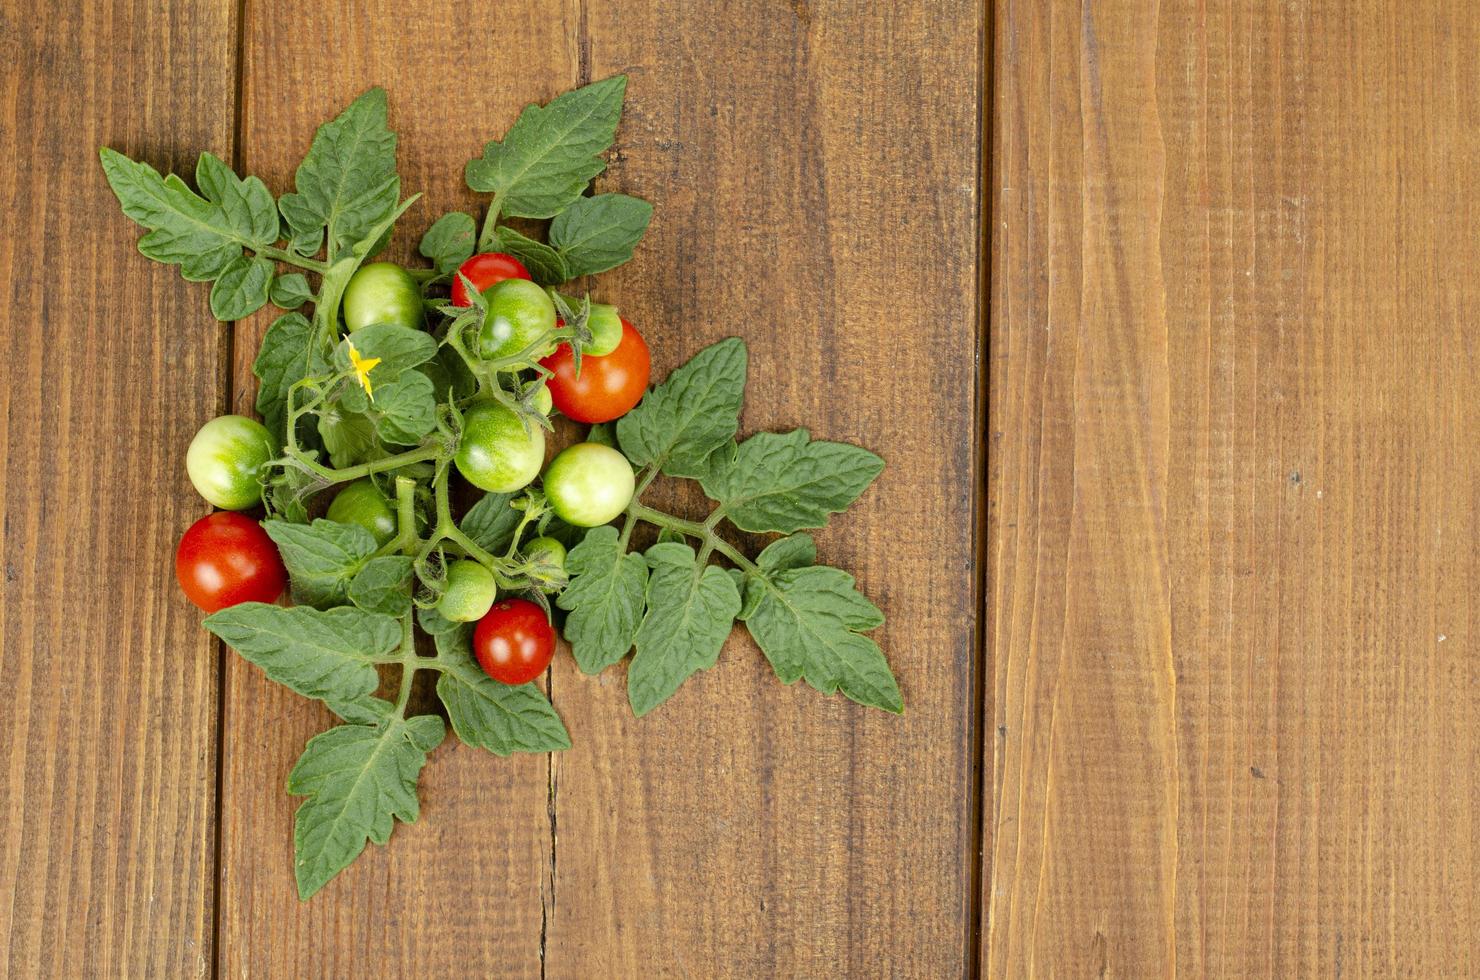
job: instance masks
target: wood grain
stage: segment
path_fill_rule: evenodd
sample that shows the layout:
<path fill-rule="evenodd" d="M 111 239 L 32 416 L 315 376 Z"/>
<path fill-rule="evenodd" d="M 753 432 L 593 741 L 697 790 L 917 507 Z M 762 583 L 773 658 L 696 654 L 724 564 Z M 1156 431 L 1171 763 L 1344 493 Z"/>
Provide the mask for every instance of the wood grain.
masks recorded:
<path fill-rule="evenodd" d="M 0 701 L 6 713 L 0 749 L 0 976 L 204 976 L 212 960 L 215 753 L 218 658 L 193 609 L 175 587 L 171 561 L 177 536 L 208 509 L 189 486 L 181 457 L 195 429 L 225 404 L 219 358 L 226 335 L 206 311 L 206 290 L 143 258 L 132 248 L 138 230 L 122 216 L 98 166 L 98 146 L 108 144 L 160 167 L 192 170 L 200 149 L 231 157 L 235 22 L 231 4 L 62 3 L 25 5 L 5 1 L 0 12 L 0 149 L 0 278 L 7 290 L 0 420 L 0 491 L 5 515 L 3 600 L 0 604 Z"/>
<path fill-rule="evenodd" d="M 554 698 L 572 727 L 573 748 L 555 758 L 555 886 L 547 928 L 550 976 L 956 976 L 966 972 L 972 925 L 973 768 L 976 422 L 978 77 L 980 9 L 971 3 L 940 1 L 905 5 L 855 3 L 591 5 L 586 20 L 592 79 L 626 71 L 632 80 L 614 165 L 599 186 L 645 196 L 657 204 L 653 225 L 634 262 L 599 279 L 599 288 L 646 332 L 659 375 L 719 338 L 742 335 L 751 351 L 744 432 L 810 426 L 816 436 L 858 442 L 883 452 L 889 468 L 858 506 L 817 536 L 822 560 L 850 569 L 890 617 L 877 635 L 901 681 L 908 712 L 899 719 L 799 686 L 783 688 L 742 630 L 733 637 L 716 667 L 689 680 L 673 699 L 640 721 L 631 718 L 621 666 L 593 680 L 560 659 L 554 672 Z M 682 510 L 702 515 L 698 496 L 679 489 L 667 498 Z"/>
<path fill-rule="evenodd" d="M 989 632 L 994 655 L 989 865 L 984 884 L 983 961 L 990 975 L 1475 976 L 1480 922 L 1480 659 L 1475 656 L 1480 452 L 1476 376 L 1475 171 L 1480 153 L 1479 19 L 1472 8 L 1434 2 L 1194 3 L 1003 1 L 996 8 Z"/>
<path fill-rule="evenodd" d="M 422 770 L 420 820 L 398 828 L 386 848 L 374 846 L 308 904 L 298 903 L 292 875 L 292 815 L 299 801 L 284 794 L 284 781 L 307 739 L 335 722 L 329 713 L 276 685 L 235 656 L 227 672 L 222 813 L 221 972 L 227 976 L 539 975 L 543 905 L 549 871 L 548 758 L 542 755 L 499 758 L 448 739 Z M 286 4 L 247 4 L 243 58 L 242 164 L 277 190 L 286 188 L 317 127 L 370 85 L 387 88 L 404 195 L 423 190 L 427 196 L 409 212 L 386 257 L 411 259 L 422 231 L 444 210 L 479 204 L 463 183 L 462 168 L 491 134 L 503 132 L 526 101 L 547 99 L 575 84 L 578 58 L 575 5 L 511 4 L 501 6 L 496 25 L 472 25 L 462 4 L 420 3 L 411 17 L 398 2 L 360 3 L 352 13 L 307 0 Z M 262 316 L 237 330 L 235 404 L 249 412 L 256 394 L 249 366 L 270 317 Z"/>

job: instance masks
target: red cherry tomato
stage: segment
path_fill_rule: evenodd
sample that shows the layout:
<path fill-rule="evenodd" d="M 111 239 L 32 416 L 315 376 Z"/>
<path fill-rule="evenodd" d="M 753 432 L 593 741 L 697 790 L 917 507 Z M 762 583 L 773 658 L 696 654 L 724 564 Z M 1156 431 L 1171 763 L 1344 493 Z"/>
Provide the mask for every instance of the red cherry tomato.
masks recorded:
<path fill-rule="evenodd" d="M 554 374 L 546 383 L 552 396 L 554 407 L 573 420 L 584 423 L 597 423 L 613 420 L 631 410 L 642 399 L 650 377 L 650 351 L 640 334 L 626 319 L 622 317 L 622 337 L 617 347 L 605 356 L 584 355 L 581 359 L 580 372 L 577 377 L 573 352 L 569 344 L 561 344 L 555 352 L 540 363 Z"/>
<path fill-rule="evenodd" d="M 458 270 L 462 277 L 466 277 L 480 292 L 504 280 L 514 278 L 530 280 L 531 276 L 525 266 L 516 258 L 508 254 L 492 252 L 474 255 L 463 263 Z M 451 286 L 452 303 L 456 306 L 470 306 L 471 302 L 460 277 L 454 276 Z"/>
<path fill-rule="evenodd" d="M 202 518 L 186 531 L 179 544 L 176 557 L 176 576 L 185 594 L 196 606 L 209 613 L 249 601 L 272 603 L 281 595 L 287 582 L 287 573 L 274 542 L 256 521 L 236 512 L 217 512 Z"/>
<path fill-rule="evenodd" d="M 540 607 L 528 600 L 516 598 L 498 601 L 479 622 L 474 632 L 473 650 L 484 671 L 494 680 L 507 685 L 519 685 L 534 680 L 547 668 L 553 656 L 555 645 L 555 632 Z"/>

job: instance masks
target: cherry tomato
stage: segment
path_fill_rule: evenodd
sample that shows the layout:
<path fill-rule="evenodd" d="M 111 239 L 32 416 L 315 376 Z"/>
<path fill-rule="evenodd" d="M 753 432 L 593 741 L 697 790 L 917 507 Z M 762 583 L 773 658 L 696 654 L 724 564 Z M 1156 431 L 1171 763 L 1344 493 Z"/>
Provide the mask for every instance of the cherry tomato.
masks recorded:
<path fill-rule="evenodd" d="M 187 450 L 186 465 L 190 480 L 202 497 L 217 507 L 228 510 L 241 510 L 254 506 L 261 498 L 260 468 L 275 456 L 275 447 L 269 431 L 260 423 L 240 415 L 227 415 L 210 420 L 198 431 Z"/>
<path fill-rule="evenodd" d="M 544 289 L 527 279 L 505 279 L 484 291 L 488 307 L 479 336 L 479 354 L 486 359 L 511 356 L 529 347 L 543 334 L 555 327 L 557 317 L 553 302 Z"/>
<path fill-rule="evenodd" d="M 191 526 L 182 537 L 176 554 L 176 576 L 185 594 L 196 606 L 209 613 L 249 601 L 270 603 L 276 601 L 286 587 L 287 573 L 275 544 L 258 523 L 238 513 L 225 511 L 208 515 Z"/>
<path fill-rule="evenodd" d="M 628 460 L 617 450 L 598 443 L 587 442 L 569 446 L 554 458 L 544 472 L 543 489 L 556 515 L 569 524 L 582 527 L 594 527 L 611 521 L 626 509 L 635 491 L 634 473 Z"/>
<path fill-rule="evenodd" d="M 342 306 L 347 331 L 353 332 L 371 324 L 388 323 L 419 330 L 424 324 L 422 293 L 416 282 L 404 268 L 388 261 L 365 265 L 355 272 L 345 289 Z"/>
<path fill-rule="evenodd" d="M 632 409 L 644 396 L 650 376 L 650 351 L 640 334 L 625 318 L 621 318 L 622 338 L 616 349 L 604 356 L 582 355 L 579 377 L 576 372 L 573 352 L 569 344 L 561 344 L 555 352 L 540 363 L 554 374 L 547 383 L 551 391 L 554 407 L 573 420 L 585 423 L 605 422 L 619 417 Z"/>
<path fill-rule="evenodd" d="M 496 584 L 493 574 L 478 562 L 464 559 L 452 562 L 448 567 L 446 588 L 436 608 L 447 619 L 454 622 L 470 622 L 478 620 L 488 613 L 496 596 Z"/>
<path fill-rule="evenodd" d="M 484 671 L 494 680 L 507 685 L 520 685 L 534 680 L 547 668 L 553 656 L 555 645 L 555 632 L 540 607 L 525 599 L 515 598 L 500 601 L 480 620 L 474 632 L 473 650 Z"/>
<path fill-rule="evenodd" d="M 531 279 L 529 272 L 517 258 L 504 253 L 491 252 L 474 255 L 463 263 L 457 271 L 469 280 L 476 289 L 481 292 L 506 279 Z M 451 288 L 452 305 L 462 307 L 472 305 L 460 277 L 454 276 Z"/>
<path fill-rule="evenodd" d="M 329 520 L 341 523 L 358 525 L 371 532 L 378 544 L 383 545 L 390 541 L 397 533 L 397 518 L 391 503 L 369 477 L 352 482 L 339 491 L 329 506 L 326 515 Z"/>
<path fill-rule="evenodd" d="M 527 431 L 518 414 L 496 402 L 484 402 L 475 405 L 465 413 L 463 432 L 454 460 L 459 471 L 473 485 L 490 492 L 510 493 L 523 488 L 537 476 L 544 459 L 545 447 L 544 431 L 532 422 Z"/>
<path fill-rule="evenodd" d="M 608 355 L 619 346 L 622 338 L 624 320 L 620 317 L 617 307 L 605 304 L 591 304 L 587 325 L 593 337 L 582 353 L 598 356 Z"/>

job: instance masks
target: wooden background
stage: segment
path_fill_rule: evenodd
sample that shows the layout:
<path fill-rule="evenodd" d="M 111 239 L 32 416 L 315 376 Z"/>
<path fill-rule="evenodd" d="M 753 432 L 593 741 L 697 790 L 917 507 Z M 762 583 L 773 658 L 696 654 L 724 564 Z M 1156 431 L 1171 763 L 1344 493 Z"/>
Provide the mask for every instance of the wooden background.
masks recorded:
<path fill-rule="evenodd" d="M 0 976 L 1163 976 L 1474 976 L 1480 973 L 1480 713 L 1476 259 L 1480 11 L 1439 0 L 920 0 L 425 2 L 55 2 L 0 1 L 0 272 L 9 298 L 0 389 L 4 578 L 0 624 Z M 617 670 L 590 680 L 559 658 L 549 683 L 574 745 L 559 756 L 496 759 L 448 740 L 422 773 L 423 814 L 303 906 L 293 897 L 287 768 L 328 717 L 214 645 L 171 581 L 177 535 L 205 509 L 183 475 L 182 450 L 204 419 L 252 404 L 248 363 L 266 320 L 217 327 L 201 288 L 141 258 L 96 165 L 101 143 L 185 172 L 209 148 L 283 191 L 316 126 L 371 83 L 388 87 L 406 187 L 427 192 L 393 245 L 403 259 L 431 214 L 474 205 L 460 167 L 527 102 L 618 71 L 631 74 L 626 116 L 603 188 L 646 196 L 658 210 L 638 257 L 598 285 L 646 330 L 661 374 L 719 336 L 745 335 L 753 353 L 746 430 L 795 426 L 882 449 L 891 465 L 860 506 L 819 537 L 823 557 L 853 570 L 890 617 L 880 634 L 909 706 L 899 719 L 777 683 L 743 633 L 669 704 L 636 723 Z"/>

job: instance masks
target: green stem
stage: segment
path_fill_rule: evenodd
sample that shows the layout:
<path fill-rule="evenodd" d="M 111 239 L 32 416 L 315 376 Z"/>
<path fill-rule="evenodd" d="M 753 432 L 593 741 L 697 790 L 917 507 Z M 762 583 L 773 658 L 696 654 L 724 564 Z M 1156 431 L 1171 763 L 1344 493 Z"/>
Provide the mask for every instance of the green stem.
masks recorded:
<path fill-rule="evenodd" d="M 302 256 L 289 250 L 281 249 L 274 246 L 263 246 L 256 249 L 258 254 L 265 258 L 286 263 L 321 275 L 327 272 L 330 267 L 328 263 Z"/>
<path fill-rule="evenodd" d="M 495 240 L 494 236 L 495 230 L 502 206 L 502 192 L 494 194 L 481 230 L 479 240 L 479 248 L 480 252 L 492 250 Z"/>
<path fill-rule="evenodd" d="M 712 526 L 680 518 L 635 502 L 628 509 L 629 518 L 646 522 L 662 528 L 670 529 L 699 540 L 705 557 L 711 551 L 716 551 L 728 558 L 744 571 L 751 573 L 760 573 L 758 566 L 717 534 Z"/>
<path fill-rule="evenodd" d="M 401 618 L 402 630 L 401 659 L 402 669 L 400 690 L 394 711 L 396 718 L 403 718 L 413 686 L 413 679 L 418 668 L 417 657 L 415 651 L 414 624 L 414 613 L 409 611 Z"/>
<path fill-rule="evenodd" d="M 437 459 L 442 453 L 444 447 L 434 444 L 369 462 L 338 469 L 326 467 L 300 454 L 293 455 L 293 461 L 331 484 L 346 482 L 379 473 L 394 470 L 407 465 Z"/>

